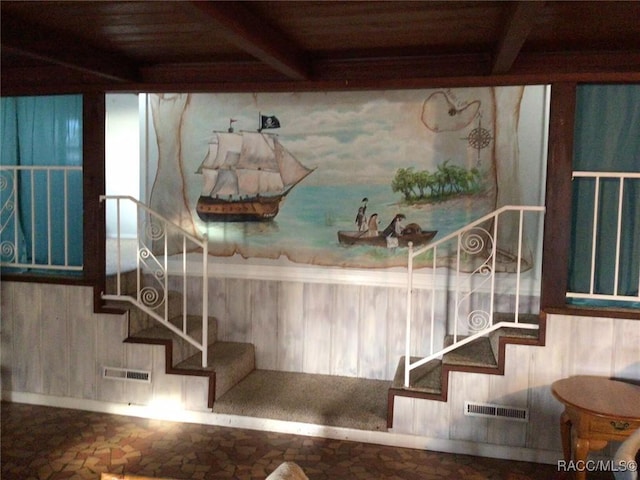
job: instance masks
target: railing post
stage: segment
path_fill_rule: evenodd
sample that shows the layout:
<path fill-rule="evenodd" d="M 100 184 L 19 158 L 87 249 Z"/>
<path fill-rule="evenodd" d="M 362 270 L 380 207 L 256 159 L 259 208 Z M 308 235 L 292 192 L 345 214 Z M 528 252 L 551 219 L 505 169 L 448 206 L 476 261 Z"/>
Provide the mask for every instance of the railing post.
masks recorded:
<path fill-rule="evenodd" d="M 519 323 L 519 301 L 520 293 L 521 271 L 522 246 L 523 242 L 523 235 L 524 209 L 521 208 L 519 212 L 519 220 L 518 241 L 517 260 L 516 289 L 515 304 L 514 315 L 514 319 L 515 323 Z"/>
<path fill-rule="evenodd" d="M 546 208 L 539 206 L 504 206 L 428 245 L 415 250 L 409 243 L 407 269 L 407 313 L 404 384 L 406 389 L 410 387 L 410 371 L 425 364 L 504 326 L 509 326 L 525 329 L 537 329 L 538 325 L 519 322 L 520 277 L 522 273 L 522 256 L 524 236 L 524 211 L 544 212 Z M 498 246 L 499 216 L 505 212 L 519 212 L 516 267 L 516 299 L 515 322 L 493 322 L 496 297 L 496 277 Z M 429 354 L 413 362 L 411 360 L 411 325 L 413 310 L 412 304 L 413 284 L 413 259 L 429 251 L 432 251 L 431 320 L 430 334 L 431 338 L 431 346 Z M 452 288 L 455 296 L 454 313 L 453 343 L 435 352 L 434 347 L 437 250 L 441 244 L 457 241 L 455 248 L 455 261 L 448 262 L 447 266 L 455 269 L 456 285 Z M 462 292 L 461 285 L 463 278 L 463 254 L 487 253 L 487 248 L 483 240 L 475 238 L 472 245 L 479 248 L 466 249 L 467 244 L 463 244 L 465 234 L 478 228 L 493 240 L 491 247 L 491 261 L 484 259 L 482 264 L 470 273 L 469 278 L 479 272 L 484 276 L 489 269 L 490 276 L 481 282 L 480 286 L 469 285 L 469 292 Z M 474 318 L 470 318 L 470 330 L 476 331 L 463 339 L 458 339 L 458 317 L 460 313 L 461 299 L 472 299 L 471 294 L 487 292 L 480 289 L 484 283 L 489 284 L 490 305 L 487 311 L 481 310 L 480 314 L 489 316 L 487 324 L 482 317 L 483 325 L 477 329 L 473 323 Z M 479 225 L 493 220 L 493 229 L 479 228 Z"/>
<path fill-rule="evenodd" d="M 410 366 L 411 344 L 411 330 L 412 308 L 412 304 L 413 260 L 413 242 L 408 242 L 408 257 L 407 272 L 408 276 L 407 283 L 407 291 L 406 328 L 405 362 L 405 376 L 404 383 L 406 388 L 410 387 Z"/>
<path fill-rule="evenodd" d="M 492 326 L 494 322 L 494 314 L 495 292 L 495 280 L 497 257 L 497 248 L 498 240 L 499 222 L 500 214 L 496 214 L 494 221 L 493 239 L 492 244 L 491 255 L 492 259 L 491 270 L 491 284 L 489 314 L 489 321 Z"/>
<path fill-rule="evenodd" d="M 202 327 L 203 335 L 202 366 L 206 368 L 208 364 L 208 289 L 208 236 L 205 232 L 203 240 L 203 255 L 202 296 L 202 319 L 203 323 Z"/>

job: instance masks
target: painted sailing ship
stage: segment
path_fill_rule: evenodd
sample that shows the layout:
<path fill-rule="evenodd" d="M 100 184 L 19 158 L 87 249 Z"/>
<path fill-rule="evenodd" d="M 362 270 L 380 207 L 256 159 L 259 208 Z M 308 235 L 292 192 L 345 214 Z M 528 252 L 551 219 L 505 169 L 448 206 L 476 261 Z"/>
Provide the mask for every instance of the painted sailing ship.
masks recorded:
<path fill-rule="evenodd" d="M 275 117 L 261 116 L 261 129 L 256 132 L 241 131 L 236 133 L 231 126 L 227 132 L 215 132 L 215 138 L 209 146 L 209 150 L 198 170 L 203 176 L 203 187 L 196 206 L 197 213 L 203 221 L 262 221 L 271 220 L 278 214 L 281 202 L 292 189 L 314 170 L 305 166 L 292 155 L 280 142 L 276 134 L 262 133 L 262 128 L 276 128 L 280 125 Z"/>

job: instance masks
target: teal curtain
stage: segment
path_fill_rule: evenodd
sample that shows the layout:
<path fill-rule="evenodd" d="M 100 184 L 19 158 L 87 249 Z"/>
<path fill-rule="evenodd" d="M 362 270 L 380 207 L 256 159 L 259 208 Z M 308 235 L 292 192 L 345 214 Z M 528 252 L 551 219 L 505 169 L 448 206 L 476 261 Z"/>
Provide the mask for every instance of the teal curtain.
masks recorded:
<path fill-rule="evenodd" d="M 15 179 L 4 175 L 3 184 L 17 182 L 17 200 L 14 211 L 18 214 L 18 222 L 4 224 L 10 209 L 3 209 L 2 216 L 2 242 L 10 242 L 17 237 L 19 241 L 16 247 L 20 260 L 27 263 L 65 265 L 64 240 L 69 242 L 68 265 L 82 265 L 83 251 L 82 238 L 82 172 L 67 172 L 66 188 L 69 201 L 66 206 L 66 225 L 64 196 L 65 174 L 60 171 L 51 174 L 48 181 L 46 171 L 37 171 L 33 174 L 21 172 Z M 12 97 L 2 98 L 2 137 L 1 165 L 40 166 L 82 166 L 82 97 L 78 95 L 62 95 L 60 96 Z M 9 189 L 3 189 L 3 206 Z M 36 195 L 31 196 L 32 188 Z"/>
<path fill-rule="evenodd" d="M 20 217 L 15 215 L 18 210 L 15 200 L 14 193 L 18 187 L 18 177 L 10 171 L 1 170 L 0 175 L 0 223 L 1 261 L 11 263 L 27 261 L 25 243 Z M 0 146 L 0 165 L 14 166 L 18 164 L 17 104 L 16 98 L 2 98 L 1 103 Z"/>
<path fill-rule="evenodd" d="M 622 172 L 640 172 L 640 85 L 580 85 L 577 90 L 577 98 L 573 171 Z M 595 180 L 577 179 L 573 180 L 573 216 L 570 259 L 570 269 L 568 290 L 575 292 L 588 292 L 590 283 Z M 617 221 L 618 215 L 619 181 L 611 179 L 600 180 L 601 199 L 598 210 L 599 226 L 596 243 L 595 293 L 612 294 L 614 290 Z M 618 295 L 638 295 L 638 279 L 640 267 L 640 181 L 628 179 L 625 183 L 622 210 L 622 239 L 619 266 Z"/>

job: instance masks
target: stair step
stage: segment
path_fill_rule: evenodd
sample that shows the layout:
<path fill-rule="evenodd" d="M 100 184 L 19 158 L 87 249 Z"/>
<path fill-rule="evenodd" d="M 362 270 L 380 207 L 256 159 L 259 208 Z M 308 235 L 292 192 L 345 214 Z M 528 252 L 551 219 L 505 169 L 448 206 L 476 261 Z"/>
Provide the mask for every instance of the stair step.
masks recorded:
<path fill-rule="evenodd" d="M 338 376 L 267 370 L 255 370 L 213 404 L 213 412 L 221 414 L 246 416 L 356 429 L 379 431 L 386 431 L 387 404 L 389 381 Z"/>
<path fill-rule="evenodd" d="M 540 318 L 538 314 L 520 313 L 518 316 L 518 323 L 539 325 Z M 494 312 L 494 323 L 509 322 L 515 322 L 515 314 L 506 312 Z"/>
<path fill-rule="evenodd" d="M 111 308 L 129 311 L 129 336 L 137 336 L 138 332 L 148 329 L 159 323 L 156 320 L 140 309 L 132 303 L 124 299 L 122 300 L 107 300 L 104 305 L 107 308 Z M 168 293 L 168 310 L 169 318 L 182 317 L 183 309 L 183 298 L 182 293 L 170 290 Z M 153 309 L 160 317 L 165 317 L 164 303 Z M 132 293 L 134 299 L 136 294 Z"/>
<path fill-rule="evenodd" d="M 253 344 L 236 342 L 224 342 L 220 341 L 209 345 L 208 352 L 208 365 L 206 369 L 215 371 L 216 375 L 216 389 L 215 398 L 217 399 L 242 380 L 255 369 L 255 350 Z M 176 365 L 176 369 L 205 370 L 201 364 L 201 357 L 199 353 Z"/>
<path fill-rule="evenodd" d="M 448 353 L 443 356 L 443 364 L 463 366 L 479 367 L 498 368 L 497 360 L 492 348 L 490 339 L 487 337 L 481 337 Z M 445 347 L 453 344 L 453 336 L 447 336 L 445 339 Z M 464 338 L 459 336 L 458 342 Z"/>
<path fill-rule="evenodd" d="M 129 340 L 142 339 L 172 340 L 173 353 L 172 357 L 174 365 L 179 363 L 195 355 L 200 355 L 199 350 L 193 345 L 158 322 L 154 320 L 153 325 L 137 332 L 129 335 Z M 189 315 L 187 318 L 187 333 L 199 342 L 202 340 L 202 317 Z M 209 317 L 208 330 L 208 340 L 207 344 L 213 344 L 217 339 L 217 320 L 213 317 Z M 182 316 L 172 318 L 171 323 L 181 330 Z"/>
<path fill-rule="evenodd" d="M 433 360 L 411 371 L 410 376 L 410 386 L 408 390 L 439 395 L 442 391 L 442 362 L 439 360 Z M 391 388 L 399 389 L 408 389 L 404 386 L 405 366 L 405 358 L 407 357 L 402 356 L 398 364 Z M 411 363 L 420 360 L 420 357 L 411 357 Z"/>
<path fill-rule="evenodd" d="M 120 290 L 122 295 L 135 295 L 137 288 L 137 270 L 131 270 L 120 273 Z M 105 293 L 112 294 L 117 294 L 117 287 L 118 275 L 116 274 L 106 275 L 105 289 Z"/>

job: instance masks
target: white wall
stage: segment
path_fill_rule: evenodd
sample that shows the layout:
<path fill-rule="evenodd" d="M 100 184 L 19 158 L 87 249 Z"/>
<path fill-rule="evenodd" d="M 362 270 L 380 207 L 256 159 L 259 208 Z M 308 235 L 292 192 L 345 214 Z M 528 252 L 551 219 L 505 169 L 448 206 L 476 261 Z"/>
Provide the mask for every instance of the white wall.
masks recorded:
<path fill-rule="evenodd" d="M 138 94 L 107 94 L 106 99 L 106 136 L 105 140 L 106 152 L 105 164 L 106 190 L 106 195 L 127 195 L 140 200 L 140 125 L 138 105 Z M 133 238 L 137 237 L 135 210 L 129 204 L 121 210 L 121 236 L 128 238 Z M 116 237 L 116 209 L 109 206 L 107 210 L 107 237 Z"/>

